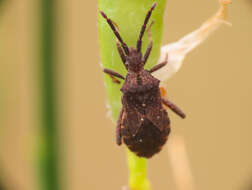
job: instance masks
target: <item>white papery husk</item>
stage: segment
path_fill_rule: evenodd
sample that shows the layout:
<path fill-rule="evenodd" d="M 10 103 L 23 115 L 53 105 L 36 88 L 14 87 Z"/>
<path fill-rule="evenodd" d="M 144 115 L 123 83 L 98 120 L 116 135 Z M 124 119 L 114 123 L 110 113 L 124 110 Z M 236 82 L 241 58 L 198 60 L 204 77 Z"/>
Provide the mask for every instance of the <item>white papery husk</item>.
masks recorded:
<path fill-rule="evenodd" d="M 165 88 L 167 88 L 165 84 L 168 79 L 180 69 L 182 65 L 186 55 L 199 45 L 204 41 L 208 38 L 207 37 L 223 24 L 225 24 L 232 25 L 226 21 L 227 13 L 227 5 L 231 3 L 231 1 L 227 0 L 220 0 L 220 7 L 216 14 L 205 22 L 196 30 L 191 33 L 188 34 L 176 42 L 166 45 L 161 48 L 161 53 L 160 58 L 158 63 L 162 63 L 163 62 L 168 58 L 168 63 L 162 68 L 153 73 L 153 75 L 161 81 L 161 86 Z"/>

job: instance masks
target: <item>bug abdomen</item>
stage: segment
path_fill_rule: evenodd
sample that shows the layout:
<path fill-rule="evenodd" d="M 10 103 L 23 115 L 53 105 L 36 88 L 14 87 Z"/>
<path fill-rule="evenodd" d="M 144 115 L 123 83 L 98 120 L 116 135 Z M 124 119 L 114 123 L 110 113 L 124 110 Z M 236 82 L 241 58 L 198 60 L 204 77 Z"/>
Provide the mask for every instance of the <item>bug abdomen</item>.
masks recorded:
<path fill-rule="evenodd" d="M 127 135 L 124 136 L 125 132 L 128 134 L 128 132 L 122 130 L 122 134 L 124 143 L 128 146 L 129 149 L 137 155 L 141 157 L 144 157 L 149 158 L 160 151 L 162 147 L 165 143 L 170 132 L 170 128 L 168 124 L 161 132 L 150 120 L 146 119 L 145 119 L 142 124 L 135 136 Z M 126 127 L 125 130 L 127 130 Z"/>

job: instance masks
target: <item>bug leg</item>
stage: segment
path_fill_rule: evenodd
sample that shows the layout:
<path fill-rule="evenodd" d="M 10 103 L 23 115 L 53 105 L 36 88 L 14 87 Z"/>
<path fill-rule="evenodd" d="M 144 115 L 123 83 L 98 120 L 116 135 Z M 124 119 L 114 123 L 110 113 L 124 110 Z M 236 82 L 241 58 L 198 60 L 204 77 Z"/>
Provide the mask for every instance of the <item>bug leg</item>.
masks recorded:
<path fill-rule="evenodd" d="M 151 41 L 148 46 L 143 59 L 143 64 L 144 66 L 147 61 L 149 56 L 152 49 L 152 43 L 153 45 L 152 41 Z"/>
<path fill-rule="evenodd" d="M 121 135 L 121 125 L 123 113 L 123 108 L 120 113 L 119 117 L 117 121 L 116 130 L 116 141 L 117 145 L 121 145 L 122 144 Z"/>
<path fill-rule="evenodd" d="M 150 73 L 154 72 L 160 69 L 165 66 L 168 62 L 168 54 L 166 54 L 166 56 L 165 61 L 164 61 L 161 63 L 156 65 L 149 70 Z"/>
<path fill-rule="evenodd" d="M 154 21 L 152 21 L 152 22 L 147 30 L 148 36 L 150 42 L 147 48 L 143 58 L 143 64 L 144 66 L 147 61 L 152 49 L 153 43 L 153 42 L 150 31 L 152 24 L 153 26 Z"/>
<path fill-rule="evenodd" d="M 137 51 L 140 52 L 141 52 L 142 42 L 142 38 L 144 34 L 146 27 L 146 26 L 148 22 L 152 12 L 156 6 L 156 3 L 154 3 L 151 8 L 148 12 L 145 18 L 144 23 L 141 29 L 137 43 Z"/>
<path fill-rule="evenodd" d="M 124 81 L 125 78 L 123 76 L 116 72 L 112 70 L 108 69 L 104 68 L 106 69 L 103 69 L 103 72 L 109 75 L 112 79 L 112 81 L 118 84 L 120 84 L 120 82 L 117 78 L 123 79 Z"/>
<path fill-rule="evenodd" d="M 105 68 L 104 68 L 103 72 L 105 73 L 113 76 L 124 80 L 125 78 L 123 76 L 116 72 L 112 70 Z"/>
<path fill-rule="evenodd" d="M 121 47 L 121 46 L 118 41 L 116 43 L 117 49 L 121 58 L 122 61 L 126 68 L 128 67 L 125 65 L 126 59 L 125 55 Z"/>
<path fill-rule="evenodd" d="M 180 108 L 173 103 L 167 99 L 166 98 L 162 98 L 162 101 L 164 105 L 168 107 L 174 112 L 182 118 L 184 119 L 186 116 Z"/>

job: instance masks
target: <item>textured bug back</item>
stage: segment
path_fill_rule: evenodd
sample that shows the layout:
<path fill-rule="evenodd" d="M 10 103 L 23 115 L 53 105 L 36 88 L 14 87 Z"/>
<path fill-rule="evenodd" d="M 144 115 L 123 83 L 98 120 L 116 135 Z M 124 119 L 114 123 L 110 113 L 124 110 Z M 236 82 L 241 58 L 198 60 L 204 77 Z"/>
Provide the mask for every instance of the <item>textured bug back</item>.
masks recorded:
<path fill-rule="evenodd" d="M 170 131 L 169 124 L 170 122 L 167 113 L 163 108 L 161 102 L 161 97 L 159 89 L 159 81 L 152 76 L 146 71 L 143 71 L 140 76 L 132 74 L 127 76 L 125 83 L 121 89 L 123 93 L 122 101 L 123 105 L 124 113 L 122 117 L 122 121 L 121 134 L 124 142 L 128 147 L 131 151 L 135 152 L 139 156 L 146 157 L 150 157 L 161 150 L 161 147 L 165 144 L 168 135 Z"/>

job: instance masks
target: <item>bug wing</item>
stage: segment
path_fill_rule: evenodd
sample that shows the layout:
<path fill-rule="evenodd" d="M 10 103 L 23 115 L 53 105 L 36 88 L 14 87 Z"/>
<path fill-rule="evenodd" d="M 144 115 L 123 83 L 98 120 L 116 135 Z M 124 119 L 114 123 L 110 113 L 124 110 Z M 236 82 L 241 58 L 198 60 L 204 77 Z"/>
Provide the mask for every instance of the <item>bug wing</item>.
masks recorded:
<path fill-rule="evenodd" d="M 153 107 L 146 110 L 147 111 L 146 114 L 146 118 L 152 122 L 160 131 L 163 131 L 168 125 L 169 127 L 170 121 L 168 115 L 165 109 L 163 109 L 161 105 L 159 106 Z"/>
<path fill-rule="evenodd" d="M 130 134 L 134 136 L 138 131 L 142 124 L 144 118 L 142 114 L 137 111 L 134 107 L 130 107 L 127 105 L 124 107 L 125 111 L 123 116 L 123 120 L 122 125 L 123 126 L 127 129 Z"/>
<path fill-rule="evenodd" d="M 157 87 L 154 91 L 154 88 L 151 92 L 150 101 L 149 100 L 146 104 L 145 115 L 145 117 L 150 121 L 161 131 L 165 128 L 170 124 L 170 121 L 168 115 L 166 111 L 163 107 L 162 104 L 162 100 L 159 87 L 157 85 Z"/>

